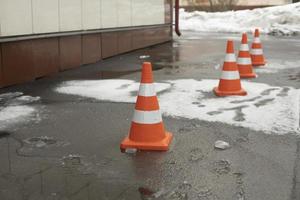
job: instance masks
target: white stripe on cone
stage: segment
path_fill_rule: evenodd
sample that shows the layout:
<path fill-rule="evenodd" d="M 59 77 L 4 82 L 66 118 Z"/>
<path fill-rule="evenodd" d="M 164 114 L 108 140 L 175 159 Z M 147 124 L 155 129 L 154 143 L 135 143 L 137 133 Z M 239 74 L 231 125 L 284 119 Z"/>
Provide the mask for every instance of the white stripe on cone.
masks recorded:
<path fill-rule="evenodd" d="M 240 76 L 238 71 L 222 71 L 221 79 L 226 80 L 233 80 L 240 79 Z"/>
<path fill-rule="evenodd" d="M 240 51 L 249 51 L 249 47 L 248 44 L 241 44 L 240 49 Z"/>
<path fill-rule="evenodd" d="M 138 95 L 140 96 L 149 97 L 156 96 L 156 93 L 154 84 L 150 83 L 146 84 L 148 83 L 141 83 L 139 88 L 139 92 Z"/>
<path fill-rule="evenodd" d="M 162 122 L 162 117 L 160 111 L 160 110 L 151 111 L 147 111 L 135 110 L 134 114 L 133 119 L 132 121 L 136 123 L 143 124 L 156 124 Z"/>
<path fill-rule="evenodd" d="M 251 54 L 254 55 L 262 55 L 263 54 L 263 50 L 261 49 L 251 49 Z"/>
<path fill-rule="evenodd" d="M 237 61 L 237 64 L 242 65 L 250 65 L 251 63 L 251 58 L 241 58 L 239 57 Z"/>
<path fill-rule="evenodd" d="M 261 44 L 259 43 L 261 43 L 260 38 L 256 37 L 255 36 L 253 43 Z"/>
<path fill-rule="evenodd" d="M 236 62 L 235 54 L 233 53 L 228 53 L 227 55 L 226 53 L 225 62 Z"/>

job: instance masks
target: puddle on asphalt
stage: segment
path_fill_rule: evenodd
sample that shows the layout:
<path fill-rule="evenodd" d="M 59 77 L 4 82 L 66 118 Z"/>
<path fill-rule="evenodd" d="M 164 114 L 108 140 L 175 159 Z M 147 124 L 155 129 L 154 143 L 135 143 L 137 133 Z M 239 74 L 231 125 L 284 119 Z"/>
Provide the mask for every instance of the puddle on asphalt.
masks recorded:
<path fill-rule="evenodd" d="M 135 69 L 137 70 L 121 71 L 101 71 L 97 73 L 96 72 L 96 77 L 94 78 L 99 79 L 112 79 L 117 78 L 131 74 L 136 73 L 141 71 L 141 69 Z M 163 66 L 158 66 L 160 65 L 153 64 L 152 66 L 152 70 L 155 71 L 160 70 L 164 68 Z"/>
<path fill-rule="evenodd" d="M 68 142 L 59 141 L 56 139 L 46 136 L 40 136 L 38 137 L 34 137 L 28 138 L 24 140 L 23 140 L 25 144 L 30 145 L 32 147 L 40 148 L 49 147 L 55 145 L 56 147 L 61 146 L 65 146 L 69 144 Z"/>
<path fill-rule="evenodd" d="M 122 76 L 128 75 L 136 72 L 138 72 L 141 70 L 133 70 L 131 71 L 102 71 L 98 73 L 97 74 L 97 78 L 100 79 L 98 78 L 103 79 L 111 79 L 118 78 Z"/>
<path fill-rule="evenodd" d="M 11 133 L 7 131 L 0 131 L 0 139 L 3 138 L 10 136 Z"/>

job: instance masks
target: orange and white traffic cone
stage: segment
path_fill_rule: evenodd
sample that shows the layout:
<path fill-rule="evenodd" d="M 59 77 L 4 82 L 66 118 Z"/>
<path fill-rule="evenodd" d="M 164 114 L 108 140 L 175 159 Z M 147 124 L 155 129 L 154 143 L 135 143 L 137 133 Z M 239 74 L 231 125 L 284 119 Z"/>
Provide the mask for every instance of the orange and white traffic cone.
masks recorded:
<path fill-rule="evenodd" d="M 252 65 L 255 66 L 262 66 L 266 64 L 265 59 L 263 53 L 262 45 L 259 37 L 260 33 L 259 34 L 259 29 L 255 29 L 254 38 L 252 45 L 251 51 L 250 55 L 251 54 Z"/>
<path fill-rule="evenodd" d="M 214 93 L 218 96 L 222 96 L 241 95 L 247 95 L 247 93 L 241 86 L 240 78 L 237 63 L 236 65 L 236 60 L 234 52 L 234 45 L 232 40 L 229 40 L 227 43 L 226 55 L 224 63 L 221 78 L 218 87 L 214 87 Z"/>
<path fill-rule="evenodd" d="M 123 151 L 129 148 L 133 148 L 141 150 L 153 150 L 164 151 L 168 150 L 172 139 L 172 134 L 165 131 L 163 122 L 159 107 L 159 105 L 154 86 L 153 82 L 152 69 L 151 63 L 147 62 L 143 62 L 141 82 L 137 99 L 134 113 L 129 134 L 122 142 L 120 146 L 122 152 Z"/>
<path fill-rule="evenodd" d="M 257 75 L 253 72 L 253 68 L 251 58 L 249 51 L 249 48 L 247 40 L 247 34 L 245 33 L 243 33 L 239 52 L 237 62 L 238 67 L 241 79 L 242 78 L 255 78 Z"/>

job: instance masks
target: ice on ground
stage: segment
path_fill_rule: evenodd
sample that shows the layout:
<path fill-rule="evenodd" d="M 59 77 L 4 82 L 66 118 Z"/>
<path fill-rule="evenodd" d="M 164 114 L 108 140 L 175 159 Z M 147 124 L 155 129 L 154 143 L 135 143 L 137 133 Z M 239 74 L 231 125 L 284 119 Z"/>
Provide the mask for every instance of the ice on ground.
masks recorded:
<path fill-rule="evenodd" d="M 165 116 L 181 117 L 216 122 L 221 122 L 237 126 L 247 127 L 259 131 L 263 131 L 267 133 L 284 134 L 294 132 L 299 132 L 299 96 L 300 90 L 289 87 L 277 87 L 264 84 L 245 81 L 242 82 L 244 88 L 249 92 L 247 96 L 216 97 L 211 90 L 218 85 L 218 80 L 203 80 L 199 81 L 192 79 L 177 80 L 165 81 L 165 83 L 156 83 L 156 87 L 159 88 L 160 93 L 158 95 L 162 112 Z M 55 90 L 59 92 L 116 102 L 124 102 L 135 103 L 135 95 L 137 91 L 139 83 L 131 80 L 116 79 L 118 80 L 77 81 L 66 82 Z"/>
<path fill-rule="evenodd" d="M 215 143 L 214 147 L 217 149 L 224 150 L 230 148 L 230 147 L 229 143 L 221 140 L 217 140 Z"/>
<path fill-rule="evenodd" d="M 255 67 L 255 71 L 259 73 L 276 73 L 280 71 L 280 70 L 296 68 L 300 68 L 300 61 L 295 61 L 277 60 L 267 60 L 267 62 L 265 66 L 259 67 Z"/>
<path fill-rule="evenodd" d="M 20 122 L 28 120 L 35 114 L 37 110 L 36 109 L 33 105 L 29 105 L 37 101 L 41 98 L 39 97 L 33 97 L 25 95 L 22 94 L 24 93 L 19 92 L 15 92 L 13 93 L 9 93 L 1 94 L 0 97 L 0 129 L 6 128 L 7 126 Z"/>
<path fill-rule="evenodd" d="M 128 102 L 130 103 L 136 101 L 136 96 L 138 92 L 139 87 L 139 83 L 131 80 L 111 79 L 105 79 L 107 80 L 83 81 L 69 81 L 62 84 L 62 86 L 57 88 L 56 91 L 62 93 L 68 94 L 72 94 L 89 97 L 105 101 L 105 100 L 115 102 L 120 102 L 120 99 L 122 99 L 122 102 Z M 161 83 L 159 84 L 155 84 L 156 92 L 158 93 L 167 89 L 172 86 L 168 83 Z"/>
<path fill-rule="evenodd" d="M 205 12 L 201 11 L 187 12 L 186 13 L 184 9 L 180 9 L 180 28 L 183 30 L 188 30 L 208 32 L 231 32 L 235 33 L 248 32 L 252 32 L 256 28 L 260 28 L 262 33 L 280 35 L 294 35 L 300 33 L 300 3 L 295 3 L 281 6 L 277 6 L 265 8 L 260 8 L 252 10 L 231 11 L 223 12 Z"/>

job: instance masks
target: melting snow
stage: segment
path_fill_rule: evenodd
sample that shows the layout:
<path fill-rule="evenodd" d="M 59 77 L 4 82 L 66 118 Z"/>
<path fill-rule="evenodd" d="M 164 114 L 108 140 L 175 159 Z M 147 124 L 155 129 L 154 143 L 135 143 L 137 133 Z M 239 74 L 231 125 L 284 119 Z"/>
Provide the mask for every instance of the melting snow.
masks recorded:
<path fill-rule="evenodd" d="M 291 35 L 300 33 L 300 3 L 295 3 L 282 6 L 277 6 L 265 8 L 261 8 L 252 10 L 230 11 L 224 12 L 214 12 L 216 13 L 198 11 L 190 12 L 185 12 L 183 8 L 180 11 L 180 28 L 183 30 L 191 30 L 207 32 L 233 32 L 237 33 L 246 32 L 250 32 L 254 30 L 254 28 L 260 27 L 262 33 L 270 34 L 285 35 Z"/>
<path fill-rule="evenodd" d="M 104 80 L 98 81 L 100 80 L 90 81 L 73 81 L 65 82 L 62 86 L 57 88 L 56 91 L 61 93 L 72 94 L 89 97 L 97 99 L 106 101 L 119 102 L 126 102 L 130 103 L 135 102 L 139 87 L 139 83 L 131 80 L 111 80 Z M 171 87 L 170 83 L 161 83 L 155 85 L 156 91 L 158 93 Z"/>
<path fill-rule="evenodd" d="M 182 117 L 192 119 L 194 118 L 207 121 L 221 122 L 237 126 L 247 127 L 258 131 L 261 130 L 267 133 L 285 134 L 291 132 L 299 132 L 299 94 L 300 90 L 289 87 L 279 87 L 271 86 L 266 84 L 243 81 L 243 86 L 248 92 L 248 96 L 236 96 L 221 98 L 215 96 L 212 92 L 212 88 L 218 85 L 218 80 L 205 80 L 199 81 L 191 79 L 183 79 L 181 80 L 174 80 L 156 84 L 157 91 L 162 93 L 158 95 L 161 109 L 164 115 L 178 117 Z M 139 83 L 131 80 L 115 80 L 77 81 L 66 82 L 56 89 L 58 92 L 88 97 L 115 102 L 126 102 L 135 103 L 136 95 Z"/>
<path fill-rule="evenodd" d="M 39 100 L 41 98 L 37 97 L 33 97 L 24 95 L 20 92 L 16 92 L 14 93 L 9 93 L 1 94 L 0 97 L 0 129 L 2 129 L 9 125 L 13 124 L 17 122 L 28 120 L 36 111 L 36 107 L 35 109 L 32 105 L 28 105 Z"/>
<path fill-rule="evenodd" d="M 265 66 L 261 67 L 255 67 L 255 71 L 259 73 L 276 73 L 280 70 L 296 68 L 300 68 L 300 61 L 294 61 L 276 60 L 267 60 L 267 64 Z"/>

